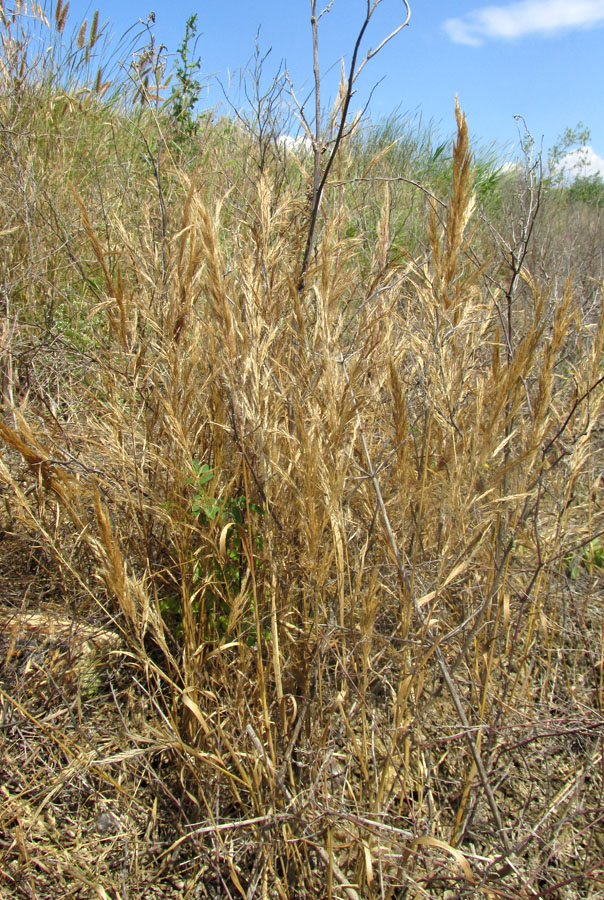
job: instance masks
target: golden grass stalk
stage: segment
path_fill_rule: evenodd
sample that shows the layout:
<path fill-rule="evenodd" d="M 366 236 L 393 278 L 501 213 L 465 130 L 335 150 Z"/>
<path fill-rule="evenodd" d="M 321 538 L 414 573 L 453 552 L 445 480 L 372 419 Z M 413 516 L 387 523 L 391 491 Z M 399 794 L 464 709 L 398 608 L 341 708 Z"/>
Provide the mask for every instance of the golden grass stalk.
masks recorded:
<path fill-rule="evenodd" d="M 77 190 L 79 220 L 64 268 L 52 276 L 86 307 L 66 365 L 58 362 L 53 343 L 34 345 L 23 309 L 10 339 L 13 359 L 36 359 L 28 401 L 0 422 L 6 527 L 21 528 L 72 567 L 107 616 L 130 638 L 123 665 L 148 719 L 135 727 L 121 706 L 126 771 L 150 733 L 149 770 L 180 804 L 182 823 L 196 822 L 222 879 L 242 895 L 271 884 L 285 897 L 294 883 L 306 885 L 307 896 L 393 897 L 402 890 L 429 893 L 436 874 L 449 889 L 490 883 L 490 861 L 515 850 L 506 888 L 527 892 L 548 854 L 565 852 L 559 837 L 568 826 L 581 841 L 573 811 L 538 789 L 524 756 L 552 750 L 562 762 L 571 709 L 597 723 L 599 713 L 589 683 L 596 659 L 576 621 L 600 621 L 598 580 L 581 554 L 603 527 L 600 483 L 604 317 L 592 325 L 575 315 L 570 282 L 559 298 L 527 273 L 516 316 L 523 333 L 504 349 L 495 276 L 474 257 L 474 177 L 466 121 L 458 107 L 451 186 L 443 221 L 426 212 L 424 260 L 410 263 L 395 242 L 395 189 L 383 187 L 370 241 L 348 236 L 354 197 L 345 187 L 353 154 L 342 154 L 337 188 L 326 190 L 314 252 L 301 289 L 296 279 L 308 235 L 302 183 L 266 168 L 260 179 L 228 178 L 227 164 L 216 182 L 166 166 L 134 204 L 99 204 L 92 190 Z M 14 237 L 9 264 L 26 282 L 29 250 Z M 48 260 L 57 255 L 51 229 L 40 232 L 40 253 Z M 586 602 L 566 571 L 568 557 L 581 568 Z M 524 790 L 533 790 L 534 806 L 517 815 Z M 174 839 L 184 849 L 194 828 Z"/>

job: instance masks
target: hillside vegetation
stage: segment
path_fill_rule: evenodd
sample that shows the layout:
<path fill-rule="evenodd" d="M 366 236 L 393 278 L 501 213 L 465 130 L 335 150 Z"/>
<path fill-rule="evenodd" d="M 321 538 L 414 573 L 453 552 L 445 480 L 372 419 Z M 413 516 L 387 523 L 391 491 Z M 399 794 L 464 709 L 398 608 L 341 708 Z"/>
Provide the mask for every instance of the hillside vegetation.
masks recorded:
<path fill-rule="evenodd" d="M 0 413 L 0 893 L 1 897 L 152 898 L 589 898 L 604 897 L 603 786 L 604 661 L 603 598 L 604 213 L 597 190 L 573 190 L 544 178 L 528 144 L 523 167 L 504 173 L 470 145 L 465 117 L 457 105 L 454 140 L 440 144 L 421 124 L 396 117 L 386 123 L 343 122 L 347 80 L 314 148 L 290 149 L 277 139 L 296 118 L 279 75 L 265 91 L 259 55 L 248 73 L 250 107 L 237 115 L 193 112 L 195 69 L 183 43 L 181 77 L 169 85 L 151 23 L 112 51 L 96 16 L 69 34 L 68 10 L 0 5 L 0 351 L 2 402 Z"/>

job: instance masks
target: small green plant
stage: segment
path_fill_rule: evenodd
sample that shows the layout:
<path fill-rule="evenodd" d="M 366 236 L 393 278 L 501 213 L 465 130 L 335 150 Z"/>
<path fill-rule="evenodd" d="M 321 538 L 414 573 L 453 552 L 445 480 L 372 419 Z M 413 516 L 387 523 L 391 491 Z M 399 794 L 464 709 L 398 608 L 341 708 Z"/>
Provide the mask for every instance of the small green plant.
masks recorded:
<path fill-rule="evenodd" d="M 594 538 L 585 548 L 580 558 L 578 559 L 568 556 L 566 560 L 567 566 L 567 574 L 572 579 L 578 578 L 582 568 L 587 570 L 592 575 L 604 570 L 604 548 L 598 538 Z"/>
<path fill-rule="evenodd" d="M 215 526 L 221 530 L 221 550 L 208 554 L 202 551 L 195 564 L 193 575 L 193 586 L 198 589 L 193 610 L 195 615 L 204 617 L 207 623 L 207 636 L 223 636 L 227 629 L 232 605 L 242 590 L 248 562 L 244 546 L 245 535 L 250 533 L 248 515 L 261 516 L 264 510 L 258 504 L 251 502 L 243 495 L 222 499 L 214 497 L 208 488 L 215 475 L 209 464 L 193 461 L 194 474 L 187 481 L 192 488 L 191 513 L 206 532 Z M 171 596 L 160 603 L 162 613 L 174 626 L 171 631 L 178 637 L 182 634 L 182 604 L 179 597 Z M 254 553 L 262 551 L 262 539 L 260 535 L 254 534 Z"/>
<path fill-rule="evenodd" d="M 182 611 L 182 602 L 181 597 L 175 594 L 172 594 L 159 600 L 159 609 L 164 623 L 175 638 L 180 641 L 183 634 Z"/>
<path fill-rule="evenodd" d="M 604 570 L 604 548 L 600 543 L 598 538 L 594 538 L 587 546 L 583 555 L 583 563 L 590 573 L 593 574 L 595 570 Z"/>
<path fill-rule="evenodd" d="M 194 114 L 194 108 L 199 98 L 201 88 L 201 84 L 196 76 L 201 68 L 201 62 L 199 57 L 195 57 L 196 49 L 199 38 L 197 34 L 197 14 L 193 14 L 187 19 L 184 38 L 178 48 L 179 62 L 176 69 L 176 85 L 173 90 L 171 101 L 171 115 L 176 125 L 180 136 L 193 136 L 197 133 L 198 122 Z"/>
<path fill-rule="evenodd" d="M 215 518 L 218 511 L 218 504 L 216 500 L 208 495 L 204 488 L 214 477 L 214 473 L 210 466 L 206 463 L 202 464 L 198 461 L 194 460 L 193 465 L 195 476 L 188 479 L 188 483 L 194 486 L 194 493 L 192 501 L 192 511 L 194 516 L 198 518 L 202 515 L 211 520 Z"/>
<path fill-rule="evenodd" d="M 214 560 L 215 575 L 223 582 L 229 597 L 239 592 L 247 563 L 241 535 L 247 531 L 247 521 L 248 509 L 250 514 L 261 515 L 263 511 L 259 505 L 249 501 L 242 495 L 221 500 L 214 497 L 205 489 L 214 477 L 214 472 L 208 464 L 194 461 L 195 476 L 188 481 L 194 486 L 191 510 L 194 516 L 204 527 L 208 527 L 211 523 L 216 522 L 223 528 L 228 525 L 238 526 L 230 529 L 226 535 L 226 548 L 225 561 Z M 256 535 L 255 550 L 261 550 L 261 538 Z M 201 571 L 196 573 L 197 580 L 201 580 Z"/>

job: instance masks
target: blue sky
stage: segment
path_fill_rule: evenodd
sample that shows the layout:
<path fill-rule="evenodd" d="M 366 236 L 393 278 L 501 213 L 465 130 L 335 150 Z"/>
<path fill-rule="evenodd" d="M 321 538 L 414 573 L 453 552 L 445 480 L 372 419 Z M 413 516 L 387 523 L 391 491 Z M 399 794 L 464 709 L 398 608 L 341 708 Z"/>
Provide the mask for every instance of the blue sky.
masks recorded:
<path fill-rule="evenodd" d="M 379 119 L 398 109 L 400 113 L 420 113 L 424 122 L 433 122 L 444 137 L 453 130 L 455 94 L 466 113 L 472 135 L 485 146 L 494 141 L 504 156 L 513 156 L 518 144 L 518 127 L 514 116 L 523 116 L 529 131 L 546 152 L 565 129 L 583 122 L 592 132 L 591 147 L 604 158 L 604 66 L 604 0 L 412 0 L 410 24 L 365 68 L 358 83 L 356 108 L 362 105 L 377 82 L 369 110 L 370 118 Z M 135 2 L 106 1 L 99 6 L 101 20 L 109 20 L 116 37 L 130 24 L 154 11 L 156 37 L 174 54 L 182 37 L 187 16 L 197 12 L 202 73 L 210 85 L 203 103 L 216 106 L 223 97 L 214 75 L 227 85 L 231 79 L 231 98 L 237 102 L 238 72 L 251 56 L 258 28 L 261 51 L 272 50 L 265 67 L 271 75 L 284 60 L 300 97 L 312 87 L 312 53 L 309 0 L 208 0 L 196 6 L 195 0 L 142 0 Z M 321 21 L 320 52 L 325 102 L 335 93 L 341 56 L 349 63 L 353 39 L 365 12 L 367 0 L 335 0 Z M 381 0 L 363 47 L 375 46 L 401 19 L 405 11 L 401 0 Z M 97 7 L 82 0 L 70 0 L 71 24 Z M 328 0 L 316 0 L 320 10 Z"/>

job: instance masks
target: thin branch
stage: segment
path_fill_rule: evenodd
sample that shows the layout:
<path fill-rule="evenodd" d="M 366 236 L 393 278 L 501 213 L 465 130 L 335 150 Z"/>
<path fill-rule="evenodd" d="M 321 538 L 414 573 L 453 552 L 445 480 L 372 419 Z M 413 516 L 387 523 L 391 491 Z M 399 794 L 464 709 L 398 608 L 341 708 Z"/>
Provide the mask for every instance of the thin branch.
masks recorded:
<path fill-rule="evenodd" d="M 315 82 L 315 128 L 313 186 L 308 233 L 298 281 L 298 292 L 302 294 L 305 287 L 306 277 L 314 244 L 317 219 L 323 192 L 331 169 L 336 158 L 344 136 L 349 109 L 354 91 L 354 86 L 361 72 L 369 60 L 376 56 L 401 30 L 409 24 L 411 12 L 408 0 L 402 0 L 405 11 L 405 19 L 374 49 L 369 49 L 361 63 L 357 65 L 361 43 L 373 15 L 381 0 L 376 0 L 370 5 L 368 0 L 366 16 L 359 30 L 354 47 L 348 77 L 344 82 L 345 88 L 341 108 L 338 130 L 322 174 L 320 169 L 322 152 L 320 117 L 320 78 L 318 56 L 318 19 L 331 8 L 331 2 L 317 18 L 316 13 L 316 0 L 311 0 L 313 41 L 313 63 Z"/>

